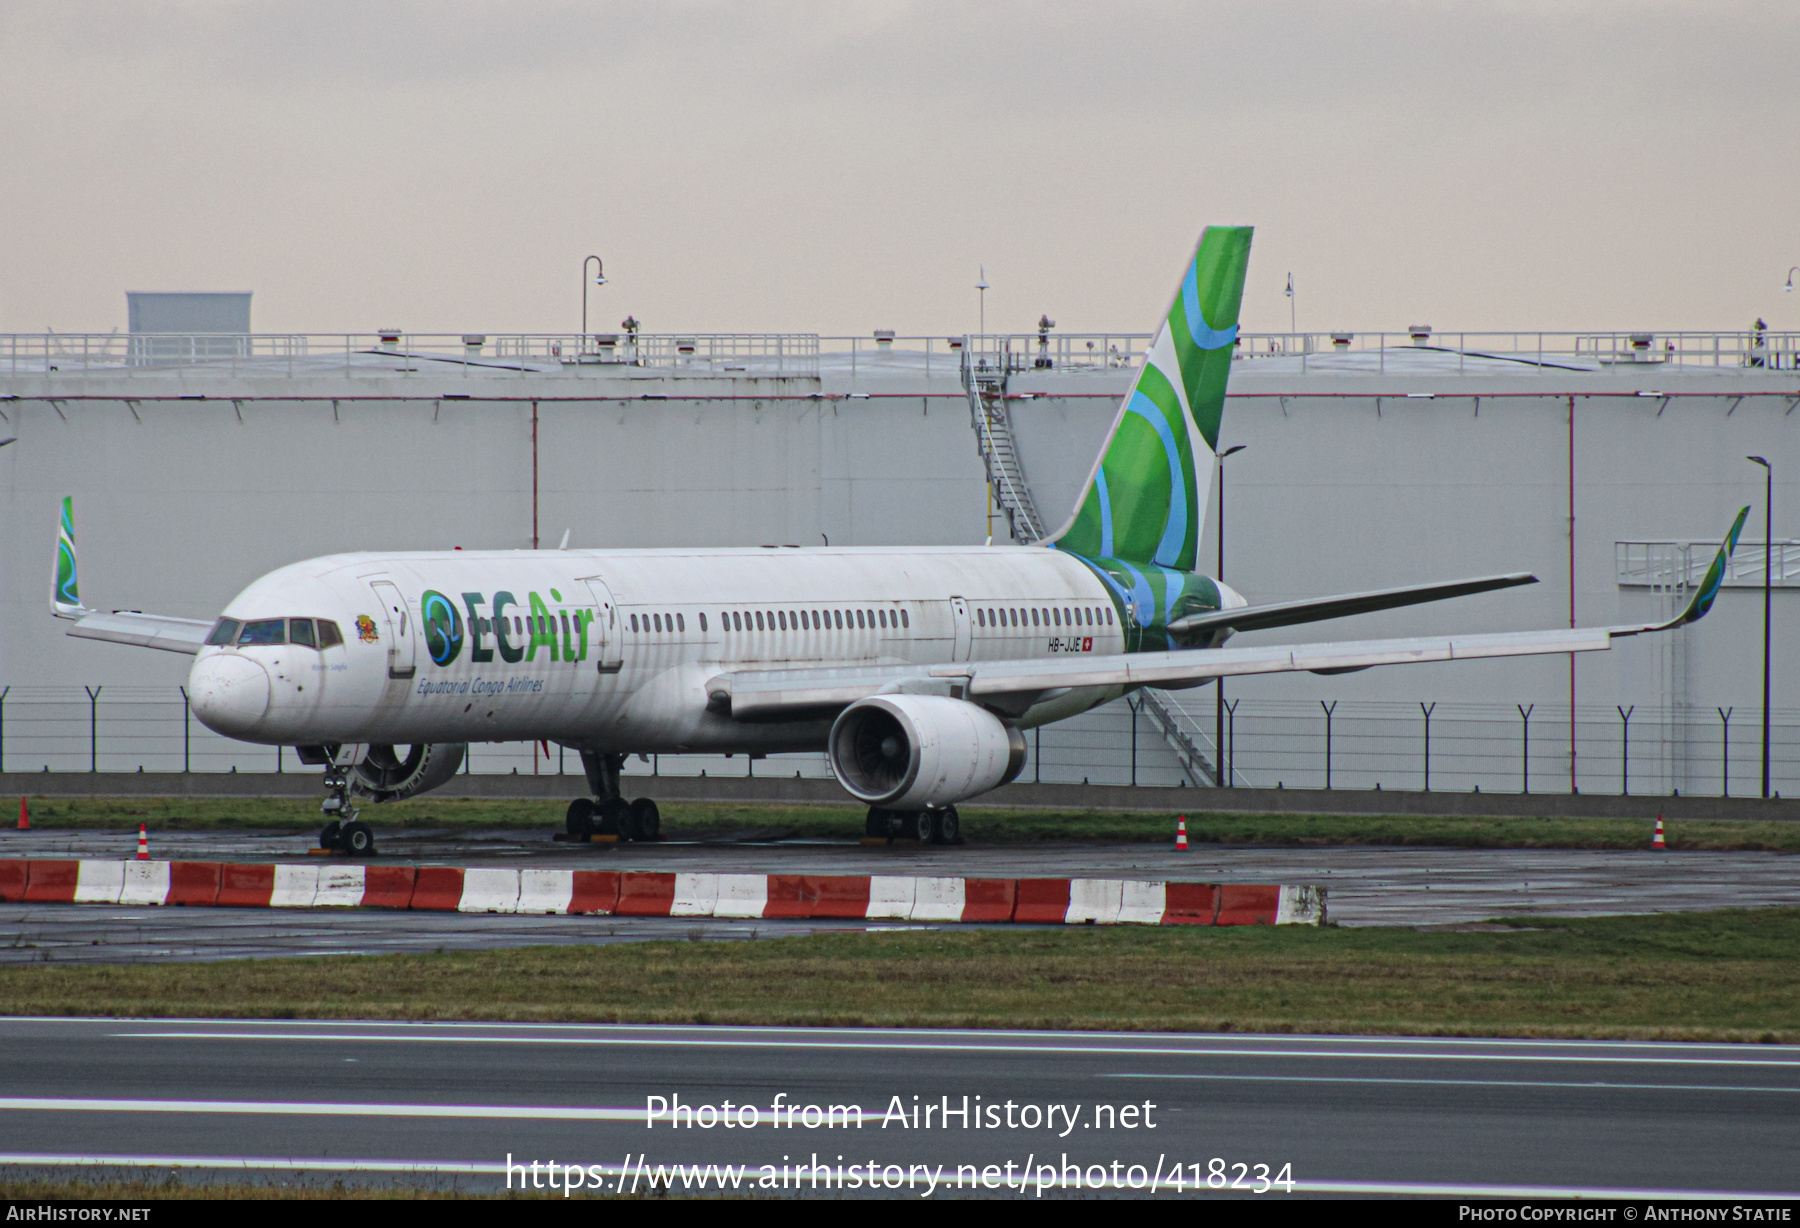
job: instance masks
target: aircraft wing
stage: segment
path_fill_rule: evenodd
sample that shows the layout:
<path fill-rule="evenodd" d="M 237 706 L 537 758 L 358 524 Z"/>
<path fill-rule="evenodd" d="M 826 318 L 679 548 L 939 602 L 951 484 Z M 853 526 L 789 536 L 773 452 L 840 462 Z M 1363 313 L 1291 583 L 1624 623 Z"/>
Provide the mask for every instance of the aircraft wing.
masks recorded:
<path fill-rule="evenodd" d="M 1341 673 L 1382 665 L 1606 650 L 1616 636 L 1659 630 L 1661 626 L 1630 626 L 1221 649 L 1202 649 L 917 665 L 750 671 L 717 675 L 708 686 L 713 703 L 740 720 L 793 719 L 805 713 L 825 713 L 874 694 L 916 691 L 949 693 L 1019 711 L 1052 692 L 1107 687 L 1183 689 L 1224 677 L 1287 672 Z"/>
<path fill-rule="evenodd" d="M 145 614 L 137 611 L 102 612 L 84 605 L 79 590 L 72 497 L 63 497 L 60 528 L 49 606 L 54 617 L 75 621 L 67 635 L 194 655 L 198 653 L 213 625 L 211 621 Z"/>
<path fill-rule="evenodd" d="M 1432 583 L 1255 606 L 1243 606 L 1179 618 L 1169 624 L 1169 631 L 1178 637 L 1228 627 L 1238 633 L 1337 618 L 1441 600 L 1538 582 L 1537 576 L 1524 572 L 1454 581 Z"/>
<path fill-rule="evenodd" d="M 1018 714 L 1045 696 L 1078 688 L 1194 687 L 1221 677 L 1291 672 L 1342 673 L 1383 665 L 1569 653 L 1607 650 L 1615 639 L 1673 629 L 1700 620 L 1712 606 L 1749 509 L 1744 508 L 1687 607 L 1676 617 L 1664 622 L 1581 628 L 1222 649 L 1192 649 L 1156 652 L 951 663 L 760 671 L 718 675 L 708 686 L 711 703 L 740 720 L 787 719 L 839 709 L 873 694 L 914 691 L 953 694 Z"/>
<path fill-rule="evenodd" d="M 125 611 L 111 613 L 88 611 L 76 617 L 75 625 L 66 631 L 69 636 L 157 649 L 191 655 L 198 653 L 214 623 L 209 621 L 154 615 Z"/>

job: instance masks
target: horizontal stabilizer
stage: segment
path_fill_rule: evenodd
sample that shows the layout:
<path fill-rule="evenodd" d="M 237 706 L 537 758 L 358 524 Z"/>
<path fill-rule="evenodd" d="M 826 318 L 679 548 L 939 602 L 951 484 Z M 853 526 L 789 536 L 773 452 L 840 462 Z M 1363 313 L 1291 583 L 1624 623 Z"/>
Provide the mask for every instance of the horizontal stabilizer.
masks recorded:
<path fill-rule="evenodd" d="M 67 631 L 70 636 L 196 655 L 204 644 L 213 622 L 130 612 L 103 613 L 89 611 Z"/>
<path fill-rule="evenodd" d="M 1198 633 L 1226 628 L 1242 632 L 1313 622 L 1431 602 L 1538 582 L 1537 577 L 1526 572 L 1453 581 L 1432 583 L 1255 606 L 1245 606 L 1183 617 L 1169 624 L 1168 631 L 1176 637 L 1191 637 Z"/>

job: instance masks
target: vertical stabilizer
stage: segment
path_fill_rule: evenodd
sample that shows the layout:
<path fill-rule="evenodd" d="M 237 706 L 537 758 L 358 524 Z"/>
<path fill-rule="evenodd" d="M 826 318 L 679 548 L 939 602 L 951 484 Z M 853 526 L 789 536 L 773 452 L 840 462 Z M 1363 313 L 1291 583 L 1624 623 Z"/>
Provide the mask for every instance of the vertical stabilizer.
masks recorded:
<path fill-rule="evenodd" d="M 1194 571 L 1212 486 L 1222 409 L 1234 346 L 1253 228 L 1209 226 L 1204 232 L 1135 383 L 1125 397 L 1070 521 L 1049 539 L 1058 547 L 1092 558 L 1113 558 L 1185 571 Z"/>
<path fill-rule="evenodd" d="M 62 503 L 56 561 L 51 598 L 52 612 L 59 617 L 79 618 L 91 612 L 81 602 L 78 583 L 76 543 L 73 522 L 73 496 L 64 496 Z"/>

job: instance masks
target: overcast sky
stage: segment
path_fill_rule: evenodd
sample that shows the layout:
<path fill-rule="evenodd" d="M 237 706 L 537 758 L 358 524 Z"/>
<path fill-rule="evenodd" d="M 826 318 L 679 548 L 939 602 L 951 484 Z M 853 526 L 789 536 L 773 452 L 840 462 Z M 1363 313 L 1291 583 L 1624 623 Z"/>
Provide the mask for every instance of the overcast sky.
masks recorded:
<path fill-rule="evenodd" d="M 970 3 L 370 3 L 99 3 L 5 0 L 0 18 L 0 331 L 104 331 L 125 325 L 125 290 L 252 290 L 258 331 L 574 331 L 582 256 L 600 253 L 611 283 L 593 294 L 596 329 L 633 312 L 652 331 L 958 332 L 975 329 L 977 267 L 986 263 L 990 328 L 1025 330 L 1045 311 L 1068 330 L 1149 330 L 1166 302 L 1183 257 L 1207 221 L 1257 226 L 1244 321 L 1249 330 L 1286 329 L 1291 269 L 1301 328 L 1738 328 L 1757 318 L 1800 329 L 1800 295 L 1778 291 L 1800 247 L 1800 3 L 1498 2 Z"/>

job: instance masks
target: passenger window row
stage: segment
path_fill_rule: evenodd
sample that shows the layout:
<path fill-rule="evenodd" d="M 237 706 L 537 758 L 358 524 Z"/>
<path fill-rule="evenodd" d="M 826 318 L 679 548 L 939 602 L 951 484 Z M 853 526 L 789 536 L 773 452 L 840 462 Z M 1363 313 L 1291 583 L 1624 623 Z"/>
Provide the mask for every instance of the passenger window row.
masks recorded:
<path fill-rule="evenodd" d="M 260 646 L 290 644 L 321 649 L 342 645 L 343 638 L 337 624 L 331 620 L 304 618 L 276 618 L 244 621 L 220 618 L 205 641 L 210 646 Z"/>
<path fill-rule="evenodd" d="M 886 609 L 821 610 L 721 611 L 722 626 L 731 631 L 795 630 L 876 629 L 892 630 L 910 629 L 910 616 L 907 610 L 890 611 Z"/>
<path fill-rule="evenodd" d="M 628 622 L 633 633 L 646 632 L 663 633 L 667 632 L 686 633 L 685 618 L 683 614 L 664 614 L 660 613 L 641 615 L 633 613 Z M 703 613 L 700 617 L 700 630 L 706 630 L 705 617 Z"/>
<path fill-rule="evenodd" d="M 1055 626 L 1082 627 L 1113 626 L 1113 614 L 1110 607 L 1100 608 L 1084 607 L 1062 608 L 1055 607 L 1023 608 L 978 608 L 978 622 L 980 626 L 993 628 Z"/>
<path fill-rule="evenodd" d="M 522 636 L 530 632 L 538 634 L 555 634 L 559 619 L 562 631 L 566 634 L 579 633 L 579 622 L 572 622 L 567 612 L 563 611 L 555 615 L 502 616 L 499 620 L 492 618 L 479 618 L 477 631 L 481 634 L 493 634 L 496 628 L 496 623 L 509 624 L 512 634 Z M 504 631 L 506 626 L 499 628 Z"/>

